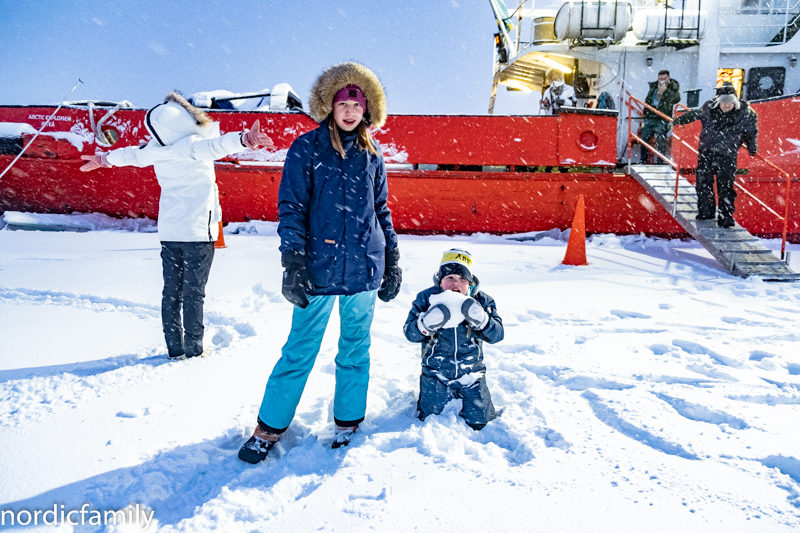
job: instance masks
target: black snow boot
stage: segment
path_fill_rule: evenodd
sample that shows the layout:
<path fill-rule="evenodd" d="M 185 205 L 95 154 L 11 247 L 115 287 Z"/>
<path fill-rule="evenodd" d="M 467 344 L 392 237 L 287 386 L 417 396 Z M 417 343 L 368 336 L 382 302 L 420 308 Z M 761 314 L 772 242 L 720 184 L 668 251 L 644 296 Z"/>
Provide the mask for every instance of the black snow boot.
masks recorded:
<path fill-rule="evenodd" d="M 348 446 L 355 433 L 358 426 L 343 427 L 337 425 L 336 428 L 334 439 L 331 446 L 333 450 L 344 446 Z"/>
<path fill-rule="evenodd" d="M 734 227 L 736 223 L 735 222 L 733 218 L 728 216 L 722 216 L 720 217 L 719 217 L 717 222 L 718 226 L 725 228 L 729 228 Z"/>
<path fill-rule="evenodd" d="M 279 439 L 280 435 L 276 433 L 270 433 L 265 431 L 259 426 L 257 426 L 253 435 L 240 449 L 237 456 L 244 461 L 252 464 L 256 464 L 262 461 L 266 458 L 269 451 Z"/>

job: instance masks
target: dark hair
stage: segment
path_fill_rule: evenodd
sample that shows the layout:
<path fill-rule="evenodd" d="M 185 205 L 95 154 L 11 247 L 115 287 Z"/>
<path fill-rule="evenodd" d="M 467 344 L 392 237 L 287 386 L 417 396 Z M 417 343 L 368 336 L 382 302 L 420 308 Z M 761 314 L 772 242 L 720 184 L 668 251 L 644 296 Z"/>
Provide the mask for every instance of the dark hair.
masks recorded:
<path fill-rule="evenodd" d="M 658 72 L 659 77 L 661 75 L 665 75 L 670 76 L 670 72 L 667 70 L 662 70 Z"/>

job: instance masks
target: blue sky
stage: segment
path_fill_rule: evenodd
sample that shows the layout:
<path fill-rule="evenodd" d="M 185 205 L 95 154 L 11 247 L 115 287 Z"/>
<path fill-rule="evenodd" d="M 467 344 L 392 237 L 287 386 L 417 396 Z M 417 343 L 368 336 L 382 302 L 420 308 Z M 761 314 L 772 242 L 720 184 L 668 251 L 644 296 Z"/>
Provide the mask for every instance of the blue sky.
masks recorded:
<path fill-rule="evenodd" d="M 347 60 L 364 63 L 377 73 L 386 87 L 390 113 L 486 114 L 490 95 L 493 36 L 496 28 L 488 0 L 329 1 L 193 2 L 178 0 L 50 1 L 0 0 L 0 104 L 54 103 L 60 101 L 80 77 L 84 82 L 70 99 L 128 100 L 138 107 L 151 107 L 173 88 L 187 94 L 207 90 L 223 89 L 238 92 L 258 91 L 282 82 L 290 83 L 306 104 L 310 85 L 323 68 Z"/>

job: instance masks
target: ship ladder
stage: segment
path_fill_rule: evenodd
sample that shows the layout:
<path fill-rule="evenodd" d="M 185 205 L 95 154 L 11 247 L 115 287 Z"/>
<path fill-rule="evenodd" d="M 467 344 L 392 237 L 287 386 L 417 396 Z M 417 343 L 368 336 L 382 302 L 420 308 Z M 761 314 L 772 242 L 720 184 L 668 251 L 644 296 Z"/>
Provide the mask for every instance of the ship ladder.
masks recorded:
<path fill-rule="evenodd" d="M 675 172 L 669 165 L 630 165 L 630 174 L 653 198 L 667 210 L 680 225 L 732 274 L 740 277 L 761 276 L 766 281 L 800 281 L 800 275 L 791 270 L 788 265 L 788 253 L 785 261 L 778 258 L 755 237 L 737 223 L 732 229 L 719 227 L 716 220 L 697 220 L 697 197 L 695 189 L 684 177 L 679 177 L 677 189 L 677 202 L 675 202 Z"/>

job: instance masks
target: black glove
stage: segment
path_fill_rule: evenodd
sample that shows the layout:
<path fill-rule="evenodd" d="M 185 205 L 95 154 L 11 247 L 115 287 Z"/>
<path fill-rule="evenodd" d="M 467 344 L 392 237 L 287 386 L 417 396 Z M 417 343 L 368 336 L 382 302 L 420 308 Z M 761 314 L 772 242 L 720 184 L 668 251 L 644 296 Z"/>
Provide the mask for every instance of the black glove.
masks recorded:
<path fill-rule="evenodd" d="M 388 302 L 395 298 L 399 292 L 402 280 L 402 271 L 398 264 L 400 256 L 399 249 L 396 247 L 386 252 L 386 263 L 385 270 L 381 285 L 378 292 L 378 296 L 383 302 Z"/>
<path fill-rule="evenodd" d="M 309 302 L 305 292 L 312 290 L 312 286 L 309 280 L 306 265 L 306 257 L 304 252 L 297 250 L 288 249 L 283 252 L 281 262 L 285 270 L 283 274 L 282 289 L 283 296 L 292 304 L 303 309 L 307 307 Z"/>
<path fill-rule="evenodd" d="M 418 328 L 423 335 L 430 336 L 432 335 L 449 321 L 451 316 L 449 309 L 443 304 L 437 304 L 426 311 L 419 316 L 417 323 Z"/>
<path fill-rule="evenodd" d="M 465 319 L 473 329 L 479 331 L 485 328 L 488 323 L 489 317 L 483 307 L 474 299 L 468 296 L 463 303 L 461 309 Z"/>

